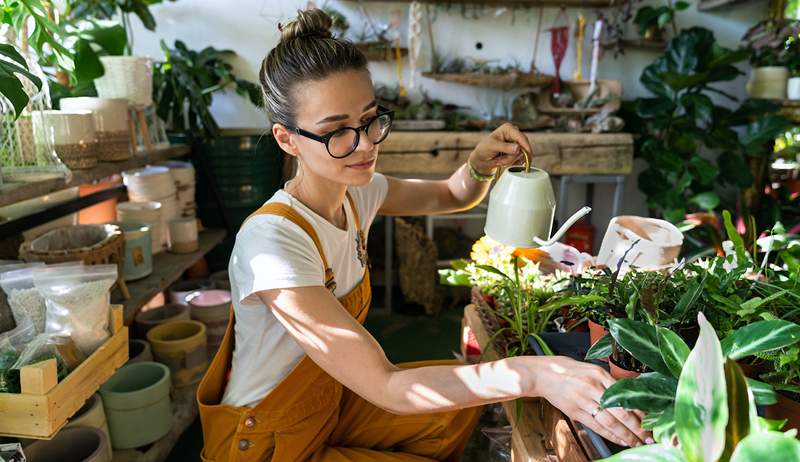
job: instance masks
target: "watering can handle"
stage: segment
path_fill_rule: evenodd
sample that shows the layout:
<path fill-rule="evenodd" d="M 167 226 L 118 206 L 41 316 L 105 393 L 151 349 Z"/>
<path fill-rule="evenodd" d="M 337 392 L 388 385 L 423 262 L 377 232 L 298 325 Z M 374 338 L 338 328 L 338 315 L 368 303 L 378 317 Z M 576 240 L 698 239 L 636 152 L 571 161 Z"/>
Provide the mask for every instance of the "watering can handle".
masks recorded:
<path fill-rule="evenodd" d="M 538 246 L 542 247 L 549 246 L 560 240 L 566 232 L 573 224 L 591 211 L 591 207 L 584 206 L 569 218 L 565 222 L 549 240 L 544 240 L 534 235 L 533 240 Z"/>

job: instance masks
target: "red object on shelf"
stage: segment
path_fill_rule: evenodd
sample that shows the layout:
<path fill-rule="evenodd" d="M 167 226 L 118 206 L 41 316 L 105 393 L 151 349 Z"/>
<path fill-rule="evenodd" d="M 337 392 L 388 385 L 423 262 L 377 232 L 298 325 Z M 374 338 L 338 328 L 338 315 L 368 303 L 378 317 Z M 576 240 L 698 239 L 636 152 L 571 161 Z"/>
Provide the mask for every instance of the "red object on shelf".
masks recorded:
<path fill-rule="evenodd" d="M 117 198 L 112 198 L 105 201 L 83 209 L 79 211 L 79 224 L 104 224 L 116 221 L 116 212 Z M 83 197 L 121 184 L 121 178 L 117 177 L 109 181 L 100 182 L 93 184 L 86 184 L 80 185 L 80 196 Z"/>
<path fill-rule="evenodd" d="M 582 252 L 585 252 L 593 255 L 594 228 L 589 222 L 582 221 L 572 226 L 567 232 L 565 238 L 565 244 L 569 245 Z"/>

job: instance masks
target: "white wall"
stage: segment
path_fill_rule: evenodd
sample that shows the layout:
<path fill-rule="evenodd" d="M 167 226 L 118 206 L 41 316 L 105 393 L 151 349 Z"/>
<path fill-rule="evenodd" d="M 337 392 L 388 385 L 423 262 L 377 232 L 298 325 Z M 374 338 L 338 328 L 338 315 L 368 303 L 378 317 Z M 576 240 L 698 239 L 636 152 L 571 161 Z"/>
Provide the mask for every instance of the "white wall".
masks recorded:
<path fill-rule="evenodd" d="M 199 49 L 209 45 L 232 49 L 240 55 L 235 65 L 239 76 L 257 82 L 257 70 L 264 55 L 276 44 L 279 37 L 276 23 L 291 18 L 297 9 L 305 7 L 306 0 L 180 0 L 156 5 L 152 9 L 159 24 L 155 33 L 148 32 L 134 19 L 135 33 L 134 52 L 160 58 L 159 40 L 163 39 L 171 46 L 175 39 L 183 40 L 189 47 Z M 434 7 L 433 31 L 438 51 L 446 55 L 495 60 L 500 64 L 519 62 L 527 66 L 532 61 L 538 9 L 518 10 L 512 15 L 509 9 L 486 9 L 479 20 L 463 18 L 460 5 L 453 5 L 448 12 L 442 7 Z M 709 13 L 698 12 L 695 4 L 677 16 L 679 27 L 701 26 L 711 29 L 723 46 L 736 47 L 747 28 L 766 15 L 767 0 L 752 0 L 746 4 L 728 7 Z M 448 102 L 471 107 L 477 113 L 497 111 L 504 102 L 510 101 L 510 96 L 499 91 L 475 88 L 418 78 L 418 85 L 430 95 Z M 600 78 L 622 80 L 626 100 L 647 94 L 638 80 L 643 68 L 659 54 L 653 51 L 630 50 L 616 61 L 609 53 L 602 57 L 598 74 Z M 222 127 L 268 127 L 265 115 L 233 93 L 214 97 L 212 112 Z M 404 23 L 401 29 L 404 38 L 407 30 L 408 3 L 364 2 L 368 12 L 375 22 L 387 23 L 392 11 L 400 9 Z M 600 185 L 596 188 L 594 222 L 601 237 L 610 216 L 611 186 Z M 587 21 L 584 48 L 584 78 L 588 78 L 591 49 L 591 29 L 595 16 L 594 10 L 567 9 L 567 13 L 573 28 L 579 12 L 583 12 Z M 635 173 L 627 180 L 623 213 L 646 214 L 643 196 L 637 190 Z M 327 3 L 348 16 L 352 31 L 359 31 L 364 23 L 356 1 L 338 0 Z M 554 72 L 548 33 L 541 32 L 536 66 L 548 75 Z M 395 86 L 397 80 L 394 65 L 385 63 L 371 63 L 370 68 L 376 82 Z M 571 34 L 569 47 L 561 69 L 561 78 L 570 79 L 575 69 L 575 37 Z M 426 28 L 423 26 L 423 44 L 419 67 L 422 71 L 428 68 L 430 57 Z M 719 87 L 735 95 L 744 96 L 744 77 Z M 570 209 L 577 209 L 583 202 L 583 188 L 575 185 L 570 193 Z M 558 8 L 544 8 L 541 31 L 551 26 L 558 13 Z M 474 45 L 479 41 L 484 45 L 480 51 Z M 404 81 L 408 81 L 406 63 Z M 324 0 L 318 0 L 317 5 L 325 5 Z M 629 35 L 636 32 L 630 27 Z"/>

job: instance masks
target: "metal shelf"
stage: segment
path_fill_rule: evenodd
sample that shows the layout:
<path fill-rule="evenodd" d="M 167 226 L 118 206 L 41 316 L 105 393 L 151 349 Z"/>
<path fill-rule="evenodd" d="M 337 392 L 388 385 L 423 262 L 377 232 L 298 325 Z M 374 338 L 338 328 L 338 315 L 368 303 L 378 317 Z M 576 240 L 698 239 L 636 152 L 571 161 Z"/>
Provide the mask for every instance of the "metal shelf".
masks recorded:
<path fill-rule="evenodd" d="M 68 182 L 63 178 L 58 178 L 33 182 L 11 182 L 0 184 L 0 206 L 4 206 L 51 193 L 56 191 L 102 179 L 126 170 L 138 168 L 150 164 L 161 162 L 188 154 L 191 150 L 188 145 L 180 144 L 138 153 L 133 158 L 119 162 L 100 162 L 94 168 L 82 170 L 72 170 L 72 179 Z"/>

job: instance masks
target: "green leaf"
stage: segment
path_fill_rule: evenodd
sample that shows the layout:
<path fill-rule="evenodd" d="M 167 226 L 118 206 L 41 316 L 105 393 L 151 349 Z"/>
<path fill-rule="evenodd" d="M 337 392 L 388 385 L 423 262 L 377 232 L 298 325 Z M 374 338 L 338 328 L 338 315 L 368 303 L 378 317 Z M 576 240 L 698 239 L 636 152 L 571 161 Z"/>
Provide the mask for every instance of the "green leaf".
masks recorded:
<path fill-rule="evenodd" d="M 584 360 L 587 361 L 598 359 L 606 358 L 611 355 L 612 347 L 612 338 L 610 335 L 606 334 L 595 342 L 587 352 Z"/>
<path fill-rule="evenodd" d="M 600 405 L 604 408 L 620 407 L 631 410 L 637 409 L 647 412 L 662 412 L 674 403 L 677 386 L 677 380 L 670 376 L 657 373 L 646 373 L 636 378 L 619 380 L 605 390 Z"/>
<path fill-rule="evenodd" d="M 690 5 L 689 3 L 685 1 L 680 0 L 676 2 L 675 1 L 674 8 L 677 10 L 686 10 Z"/>
<path fill-rule="evenodd" d="M 701 276 L 699 276 L 694 280 L 687 284 L 688 286 L 686 291 L 679 300 L 672 313 L 672 318 L 679 320 L 683 320 L 699 299 L 703 291 L 705 283 L 705 273 Z"/>
<path fill-rule="evenodd" d="M 659 421 L 664 414 L 665 411 L 661 411 L 659 412 L 652 412 L 646 413 L 641 422 L 643 429 L 652 429 L 656 425 L 657 425 Z"/>
<path fill-rule="evenodd" d="M 691 352 L 685 364 L 678 383 L 675 407 L 676 431 L 687 461 L 693 462 L 716 461 L 723 452 L 725 441 L 725 431 L 728 419 L 727 397 L 721 347 L 715 331 L 700 312 L 697 319 L 700 326 L 700 335 L 695 347 Z"/>
<path fill-rule="evenodd" d="M 775 115 L 770 115 L 760 118 L 748 126 L 745 134 L 741 137 L 741 141 L 749 154 L 758 153 L 765 149 L 766 145 L 773 142 L 775 138 L 785 132 L 791 127 L 791 123 L 783 117 Z"/>
<path fill-rule="evenodd" d="M 696 124 L 701 127 L 705 127 L 712 123 L 713 117 L 714 104 L 708 96 L 700 93 L 687 93 L 682 95 L 680 100 L 682 105 L 689 113 L 690 109 L 694 115 L 694 119 Z"/>
<path fill-rule="evenodd" d="M 676 436 L 675 429 L 675 425 L 674 402 L 672 405 L 668 406 L 653 427 L 653 436 L 656 441 L 660 443 L 672 444 L 672 442 Z"/>
<path fill-rule="evenodd" d="M 686 462 L 685 457 L 678 448 L 666 445 L 648 445 L 635 448 L 628 449 L 603 460 L 605 462 Z"/>
<path fill-rule="evenodd" d="M 752 434 L 743 439 L 736 448 L 731 458 L 731 462 L 786 461 L 796 461 L 800 460 L 800 441 L 793 437 L 779 432 L 763 432 Z"/>
<path fill-rule="evenodd" d="M 671 21 L 673 15 L 672 11 L 668 10 L 658 15 L 657 21 L 658 27 L 662 29 Z"/>
<path fill-rule="evenodd" d="M 735 360 L 754 355 L 790 346 L 800 341 L 800 325 L 784 320 L 767 320 L 752 323 L 736 330 L 721 342 L 723 354 Z"/>
<path fill-rule="evenodd" d="M 689 164 L 701 185 L 712 186 L 719 175 L 719 170 L 717 166 L 711 162 L 699 156 L 694 156 L 689 162 Z"/>
<path fill-rule="evenodd" d="M 752 184 L 753 178 L 749 169 L 742 156 L 727 152 L 720 155 L 717 161 L 719 166 L 720 171 L 724 173 L 720 178 L 723 182 L 735 185 L 740 188 L 747 188 Z"/>
<path fill-rule="evenodd" d="M 608 321 L 609 327 L 609 332 L 619 345 L 640 361 L 654 371 L 667 375 L 671 374 L 670 370 L 664 362 L 658 347 L 658 336 L 655 327 L 643 322 L 626 319 L 613 319 Z"/>
<path fill-rule="evenodd" d="M 664 362 L 670 370 L 675 378 L 680 377 L 683 366 L 690 352 L 689 348 L 683 340 L 675 333 L 667 328 L 657 327 L 658 339 L 659 348 Z"/>
<path fill-rule="evenodd" d="M 769 419 L 758 417 L 759 428 L 763 431 L 780 431 L 784 427 L 787 422 L 787 419 L 777 420 L 773 419 Z"/>
<path fill-rule="evenodd" d="M 490 273 L 498 275 L 503 277 L 510 281 L 514 282 L 513 281 L 510 277 L 503 272 L 492 266 L 488 265 L 476 265 L 476 268 L 486 271 Z"/>
<path fill-rule="evenodd" d="M 737 262 L 739 265 L 743 265 L 748 261 L 743 240 L 736 230 L 733 224 L 730 212 L 727 210 L 723 210 L 723 219 L 728 239 L 732 241 L 736 252 Z"/>
<path fill-rule="evenodd" d="M 712 211 L 718 207 L 720 203 L 720 199 L 716 192 L 711 191 L 707 191 L 696 195 L 689 199 L 689 202 L 695 204 L 700 208 L 708 211 Z"/>
<path fill-rule="evenodd" d="M 465 286 L 469 287 L 472 286 L 472 282 L 468 273 L 458 270 L 446 269 L 442 269 L 444 270 L 439 270 L 440 284 L 448 286 Z"/>
<path fill-rule="evenodd" d="M 87 22 L 92 26 L 81 30 L 79 36 L 89 39 L 96 44 L 109 55 L 116 56 L 123 54 L 127 45 L 127 37 L 124 29 L 119 23 L 112 21 L 91 20 Z"/>
<path fill-rule="evenodd" d="M 729 460 L 735 448 L 751 431 L 751 425 L 756 423 L 755 407 L 752 401 L 752 394 L 748 389 L 746 379 L 736 361 L 729 359 L 725 363 L 724 368 L 729 416 L 728 422 L 725 432 L 725 448 L 720 460 L 724 462 Z"/>
<path fill-rule="evenodd" d="M 100 77 L 104 74 L 104 68 L 97 54 L 92 48 L 89 42 L 84 39 L 78 39 L 75 44 L 75 66 L 74 77 L 79 82 L 88 82 Z"/>

